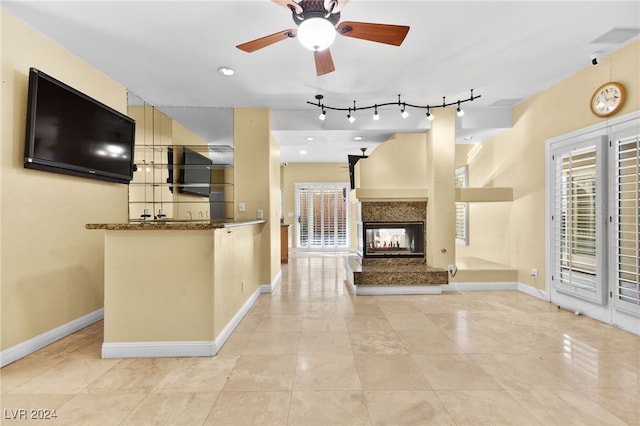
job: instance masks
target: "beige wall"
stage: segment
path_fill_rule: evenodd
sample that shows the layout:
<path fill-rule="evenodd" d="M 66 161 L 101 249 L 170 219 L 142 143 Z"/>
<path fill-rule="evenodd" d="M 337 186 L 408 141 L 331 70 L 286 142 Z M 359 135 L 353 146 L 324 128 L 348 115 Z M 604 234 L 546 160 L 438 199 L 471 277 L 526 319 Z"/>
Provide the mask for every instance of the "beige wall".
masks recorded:
<path fill-rule="evenodd" d="M 214 334 L 216 338 L 224 328 L 239 310 L 263 283 L 261 269 L 265 257 L 270 257 L 263 250 L 262 236 L 269 224 L 264 224 L 225 229 L 215 230 L 215 244 L 216 248 L 214 266 L 215 283 L 214 306 Z"/>
<path fill-rule="evenodd" d="M 426 133 L 402 133 L 395 135 L 380 145 L 366 159 L 358 161 L 359 175 L 359 183 L 358 188 L 367 189 L 396 189 L 425 188 L 427 180 L 426 157 Z"/>
<path fill-rule="evenodd" d="M 270 111 L 266 109 L 252 108 L 235 108 L 234 113 L 234 195 L 235 208 L 234 215 L 236 220 L 253 220 L 257 218 L 257 211 L 262 210 L 267 223 L 262 232 L 262 247 L 263 251 L 262 264 L 262 284 L 271 284 L 280 272 L 279 250 L 280 238 L 280 213 L 279 190 L 280 173 L 279 166 L 279 146 L 272 136 L 270 130 Z M 245 203 L 245 212 L 239 212 L 239 203 Z"/>
<path fill-rule="evenodd" d="M 214 338 L 214 256 L 217 252 L 214 241 L 214 231 L 173 230 L 113 231 L 92 230 L 87 232 L 105 235 L 105 304 L 104 343 L 137 342 L 210 341 Z"/>
<path fill-rule="evenodd" d="M 284 203 L 284 209 L 283 213 L 284 219 L 284 224 L 293 225 L 289 228 L 292 245 L 295 247 L 296 235 L 295 220 L 295 183 L 349 183 L 349 176 L 348 163 L 344 163 L 290 163 L 281 167 L 281 187 L 283 191 Z M 355 207 L 352 203 L 350 206 L 350 245 L 353 249 L 357 246 L 355 220 Z"/>
<path fill-rule="evenodd" d="M 260 287 L 262 255 L 261 233 L 266 225 L 259 224 L 246 226 L 209 230 L 145 230 L 89 231 L 105 235 L 106 266 L 105 319 L 104 343 L 178 342 L 190 342 L 213 341 Z"/>
<path fill-rule="evenodd" d="M 103 305 L 103 237 L 101 233 L 84 230 L 84 224 L 92 222 L 122 222 L 127 220 L 127 186 L 23 168 L 23 161 L 29 67 L 35 67 L 123 113 L 127 113 L 127 94 L 124 88 L 0 8 L 1 30 L 1 146 L 0 150 L 1 172 L 1 277 L 0 284 L 2 320 L 0 349 L 4 350 L 84 315 L 100 309 Z"/>
<path fill-rule="evenodd" d="M 511 186 L 514 190 L 514 201 L 510 203 L 479 203 L 470 205 L 469 225 L 470 243 L 468 247 L 458 247 L 458 255 L 478 257 L 507 265 L 518 270 L 518 282 L 545 289 L 544 280 L 540 279 L 536 281 L 529 277 L 532 268 L 538 268 L 539 277 L 545 277 L 545 148 L 547 139 L 562 135 L 602 121 L 590 112 L 589 104 L 593 91 L 603 83 L 609 81 L 619 81 L 627 88 L 627 101 L 618 115 L 640 110 L 640 41 L 636 41 L 603 59 L 597 67 L 590 66 L 534 97 L 514 107 L 514 128 L 480 143 L 479 152 L 469 164 L 469 184 L 476 187 L 489 186 Z"/>

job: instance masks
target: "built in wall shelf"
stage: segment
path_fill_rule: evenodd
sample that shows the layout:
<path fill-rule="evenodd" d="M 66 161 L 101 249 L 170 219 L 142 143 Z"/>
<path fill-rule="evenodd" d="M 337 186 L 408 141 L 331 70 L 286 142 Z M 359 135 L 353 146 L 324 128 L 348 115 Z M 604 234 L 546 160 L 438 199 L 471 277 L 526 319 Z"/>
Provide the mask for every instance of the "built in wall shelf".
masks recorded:
<path fill-rule="evenodd" d="M 428 197 L 428 188 L 356 188 L 352 193 L 352 199 L 361 202 L 409 201 L 427 201 Z"/>
<path fill-rule="evenodd" d="M 473 188 L 468 187 L 464 188 L 456 188 L 455 199 L 456 202 L 508 202 L 513 201 L 513 188 L 507 187 L 491 187 Z"/>

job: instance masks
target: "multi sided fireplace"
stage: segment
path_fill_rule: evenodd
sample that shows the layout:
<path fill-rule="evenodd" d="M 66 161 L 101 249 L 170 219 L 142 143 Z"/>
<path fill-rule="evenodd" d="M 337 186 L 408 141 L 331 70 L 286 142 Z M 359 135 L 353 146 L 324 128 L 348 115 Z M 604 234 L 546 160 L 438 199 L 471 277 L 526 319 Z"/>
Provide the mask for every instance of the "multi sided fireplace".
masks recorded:
<path fill-rule="evenodd" d="M 425 255 L 425 242 L 424 221 L 416 221 L 414 222 L 363 222 L 360 249 L 364 258 L 423 258 Z"/>

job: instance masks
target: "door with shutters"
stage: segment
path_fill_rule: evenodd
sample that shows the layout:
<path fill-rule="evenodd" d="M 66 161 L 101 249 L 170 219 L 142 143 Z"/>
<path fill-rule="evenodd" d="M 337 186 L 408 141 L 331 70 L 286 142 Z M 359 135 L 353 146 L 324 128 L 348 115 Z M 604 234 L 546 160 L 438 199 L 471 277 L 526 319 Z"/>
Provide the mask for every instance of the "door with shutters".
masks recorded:
<path fill-rule="evenodd" d="M 610 281 L 612 285 L 611 293 L 613 304 L 613 324 L 624 324 L 629 315 L 636 318 L 636 327 L 640 330 L 640 122 L 635 126 L 621 126 L 613 130 L 611 139 L 610 204 L 611 208 L 609 233 L 611 250 L 610 257 Z"/>
<path fill-rule="evenodd" d="M 640 112 L 551 140 L 548 146 L 547 178 L 548 212 L 547 288 L 550 300 L 558 305 L 640 334 Z"/>
<path fill-rule="evenodd" d="M 552 226 L 552 274 L 551 278 L 553 290 L 598 304 L 603 304 L 606 291 L 606 276 L 601 242 L 606 231 L 603 220 L 605 201 L 603 150 L 607 139 L 596 133 L 584 136 L 574 141 L 553 146 L 551 157 L 553 170 L 552 192 L 553 191 L 551 220 Z"/>
<path fill-rule="evenodd" d="M 295 187 L 296 207 L 296 249 L 319 250 L 344 249 L 349 247 L 348 230 L 349 207 L 348 194 L 348 183 L 296 183 Z"/>

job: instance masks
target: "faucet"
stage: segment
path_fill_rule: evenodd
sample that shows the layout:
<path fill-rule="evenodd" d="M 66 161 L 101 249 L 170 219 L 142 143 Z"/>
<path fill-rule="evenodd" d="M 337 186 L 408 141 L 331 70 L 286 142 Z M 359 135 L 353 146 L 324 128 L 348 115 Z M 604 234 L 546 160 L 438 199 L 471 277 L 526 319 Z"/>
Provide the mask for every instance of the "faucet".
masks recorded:
<path fill-rule="evenodd" d="M 188 220 L 192 220 L 192 214 L 190 210 L 189 209 L 186 213 L 187 217 Z"/>

